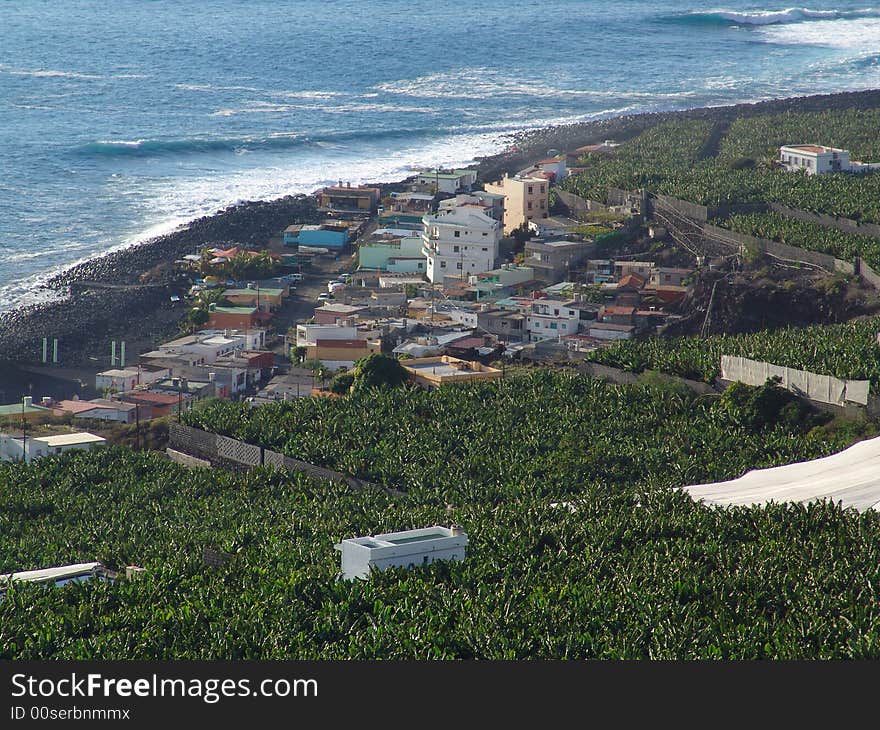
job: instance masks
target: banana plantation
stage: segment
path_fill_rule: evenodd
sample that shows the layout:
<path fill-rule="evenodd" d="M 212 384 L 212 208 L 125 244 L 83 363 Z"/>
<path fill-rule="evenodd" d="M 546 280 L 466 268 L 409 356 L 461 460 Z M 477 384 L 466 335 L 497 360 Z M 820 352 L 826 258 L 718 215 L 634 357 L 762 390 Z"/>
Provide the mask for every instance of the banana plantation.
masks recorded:
<path fill-rule="evenodd" d="M 257 408 L 217 402 L 191 414 L 190 422 L 406 490 L 397 496 L 380 489 L 358 492 L 298 475 L 261 469 L 244 473 L 182 468 L 159 455 L 116 448 L 44 459 L 34 464 L 0 463 L 0 573 L 96 559 L 115 571 L 134 564 L 147 569 L 138 580 L 88 581 L 50 588 L 16 582 L 0 601 L 0 659 L 272 659 L 791 658 L 880 657 L 880 518 L 824 504 L 725 509 L 697 505 L 673 487 L 740 475 L 745 470 L 829 454 L 849 444 L 854 436 L 827 426 L 807 428 L 781 421 L 743 428 L 720 399 L 693 396 L 657 385 L 612 386 L 562 372 L 538 372 L 476 386 L 433 391 L 371 389 L 339 399 L 306 399 Z M 466 560 L 405 570 L 391 569 L 364 581 L 339 581 L 339 555 L 332 547 L 343 538 L 453 522 L 464 525 L 470 540 Z M 227 564 L 211 568 L 202 559 L 206 546 L 229 555 Z"/>

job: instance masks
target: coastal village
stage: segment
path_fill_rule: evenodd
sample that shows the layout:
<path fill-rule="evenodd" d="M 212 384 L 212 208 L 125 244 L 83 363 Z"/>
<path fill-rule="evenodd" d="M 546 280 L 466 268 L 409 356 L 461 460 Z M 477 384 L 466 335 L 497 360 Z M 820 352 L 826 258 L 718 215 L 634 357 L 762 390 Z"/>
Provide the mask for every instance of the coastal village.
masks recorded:
<path fill-rule="evenodd" d="M 32 389 L 0 406 L 0 461 L 38 463 L 0 465 L 10 476 L 9 514 L 54 535 L 54 546 L 33 558 L 17 556 L 0 580 L 0 601 L 15 584 L 166 582 L 163 601 L 224 622 L 258 613 L 259 622 L 211 639 L 195 621 L 182 628 L 201 653 L 265 656 L 267 634 L 276 642 L 273 657 L 347 645 L 359 631 L 374 639 L 373 620 L 413 638 L 425 605 L 446 621 L 437 648 L 457 634 L 448 590 L 468 591 L 468 615 L 483 611 L 489 627 L 522 621 L 527 645 L 535 616 L 556 631 L 559 604 L 576 623 L 638 584 L 650 587 L 607 624 L 610 650 L 628 656 L 655 651 L 619 647 L 620 617 L 636 616 L 626 641 L 645 642 L 640 606 L 660 595 L 676 626 L 701 621 L 657 655 L 690 655 L 693 633 L 706 625 L 711 657 L 722 640 L 773 657 L 780 615 L 767 612 L 767 597 L 786 605 L 796 588 L 801 614 L 858 613 L 864 602 L 849 590 L 852 576 L 874 568 L 870 521 L 880 505 L 878 418 L 880 414 L 880 211 L 865 202 L 877 165 L 872 149 L 806 143 L 774 144 L 760 155 L 693 162 L 717 128 L 703 119 L 664 122 L 638 136 L 546 151 L 495 175 L 497 168 L 426 169 L 396 184 L 359 184 L 339 179 L 309 195 L 281 199 L 270 218 L 263 203 L 246 204 L 181 230 L 172 254 L 116 281 L 81 275 L 68 283 L 84 305 L 145 295 L 162 317 L 118 318 L 103 352 L 69 346 L 47 327 L 19 371 L 26 377 L 56 373 L 67 391 Z M 844 218 L 823 183 L 846 185 L 865 219 Z M 706 170 L 722 191 L 729 180 L 746 190 L 738 201 L 688 186 Z M 596 656 L 594 637 L 565 630 L 553 642 L 583 642 L 565 656 Z M 502 656 L 465 636 L 445 656 Z M 156 594 L 136 589 L 109 592 L 152 613 Z M 830 564 L 815 535 L 858 547 Z M 558 648 L 514 644 L 503 657 L 558 656 Z M 143 653 L 157 652 L 178 612 L 169 610 Z M 113 495 L 115 509 L 95 515 L 91 500 Z M 227 223 L 251 205 L 262 212 L 239 227 Z M 316 611 L 338 608 L 331 628 L 315 620 Z M 762 638 L 742 637 L 743 610 Z M 743 575 L 768 593 L 743 590 Z M 643 188 L 645 168 L 660 181 Z M 368 656 L 389 655 L 381 643 Z M 734 606 L 717 596 L 743 597 Z"/>
<path fill-rule="evenodd" d="M 180 415 L 203 399 L 245 400 L 253 405 L 295 398 L 343 394 L 351 381 L 341 377 L 370 354 L 397 358 L 413 384 L 426 388 L 503 378 L 508 367 L 578 364 L 584 355 L 623 340 L 659 335 L 683 317 L 675 308 L 692 291 L 695 269 L 684 260 L 666 260 L 679 236 L 643 213 L 646 201 L 637 193 L 621 194 L 614 205 L 584 200 L 558 187 L 591 156 L 613 154 L 620 144 L 607 140 L 550 156 L 496 181 L 480 181 L 477 169 L 428 169 L 394 185 L 355 185 L 341 180 L 313 193 L 321 223 L 290 223 L 260 246 L 237 244 L 202 248 L 173 262 L 189 283 L 186 293 L 170 297 L 187 305 L 178 336 L 137 354 L 126 353 L 126 341 L 112 341 L 109 368 L 96 371 L 93 384 L 80 381 L 81 390 L 60 398 L 32 393 L 0 407 L 0 416 L 21 427 L 0 435 L 0 459 L 26 459 L 107 443 L 100 434 L 72 429 L 79 423 L 136 425 L 139 442 L 140 423 Z M 851 161 L 847 150 L 815 145 L 790 145 L 779 148 L 779 168 L 812 174 L 870 171 L 878 165 Z M 44 337 L 42 355 L 47 368 L 57 363 L 57 344 Z M 652 255 L 619 253 L 631 242 Z M 38 436 L 26 434 L 28 421 L 43 423 Z"/>
<path fill-rule="evenodd" d="M 322 223 L 291 223 L 261 247 L 226 245 L 195 251 L 174 262 L 192 281 L 184 298 L 191 304 L 178 337 L 139 353 L 126 353 L 124 341 L 112 343 L 109 368 L 98 371 L 82 391 L 94 390 L 99 396 L 56 398 L 34 394 L 2 407 L 0 414 L 30 420 L 134 424 L 179 414 L 203 398 L 244 399 L 253 404 L 329 393 L 333 376 L 346 372 L 371 353 L 398 358 L 413 383 L 427 388 L 503 377 L 508 364 L 563 362 L 621 339 L 660 331 L 674 317 L 667 309 L 685 295 L 693 269 L 603 254 L 608 242 L 645 233 L 636 200 L 573 214 L 554 195 L 559 184 L 586 153 L 609 152 L 618 145 L 610 140 L 551 156 L 500 180 L 481 183 L 475 169 L 429 169 L 395 186 L 358 186 L 342 181 L 314 193 Z M 94 446 L 104 441 L 90 432 L 31 438 L 24 432 L 1 436 L 0 457 L 13 459 Z M 53 363 L 54 342 L 43 345 L 43 362 Z M 646 231 L 654 239 L 666 234 L 654 226 Z"/>

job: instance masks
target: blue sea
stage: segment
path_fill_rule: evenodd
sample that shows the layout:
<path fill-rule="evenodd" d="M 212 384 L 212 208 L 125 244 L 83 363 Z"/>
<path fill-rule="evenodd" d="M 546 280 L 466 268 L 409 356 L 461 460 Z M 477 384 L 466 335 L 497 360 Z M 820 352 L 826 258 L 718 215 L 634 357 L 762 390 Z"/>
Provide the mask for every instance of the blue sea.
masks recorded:
<path fill-rule="evenodd" d="M 789 8 L 732 1 L 712 10 L 696 2 L 627 0 L 438 1 L 416 0 L 64 0 L 5 1 L 0 10 L 0 310 L 42 299 L 38 284 L 58 269 L 117 247 L 128 245 L 235 202 L 312 191 L 326 183 L 395 180 L 424 165 L 465 163 L 505 147 L 505 132 L 645 111 L 677 109 L 880 86 L 880 11 L 856 2 Z"/>

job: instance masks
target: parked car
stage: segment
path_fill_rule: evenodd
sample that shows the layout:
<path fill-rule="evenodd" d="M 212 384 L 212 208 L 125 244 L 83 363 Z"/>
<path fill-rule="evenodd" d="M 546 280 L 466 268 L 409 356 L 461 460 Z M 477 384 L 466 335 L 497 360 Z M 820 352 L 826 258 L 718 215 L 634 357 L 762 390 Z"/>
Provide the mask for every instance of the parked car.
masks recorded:
<path fill-rule="evenodd" d="M 317 299 L 319 301 L 324 301 L 332 298 L 330 293 L 323 292 L 318 294 Z"/>

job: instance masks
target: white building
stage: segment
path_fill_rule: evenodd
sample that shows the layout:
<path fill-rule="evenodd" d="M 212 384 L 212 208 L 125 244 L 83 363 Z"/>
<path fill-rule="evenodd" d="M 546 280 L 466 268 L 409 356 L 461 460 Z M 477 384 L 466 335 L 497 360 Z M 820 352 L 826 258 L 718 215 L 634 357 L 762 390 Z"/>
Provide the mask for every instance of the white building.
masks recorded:
<path fill-rule="evenodd" d="M 71 450 L 86 450 L 106 444 L 106 439 L 87 432 L 75 433 L 36 437 L 19 437 L 0 434 L 0 456 L 3 460 L 12 461 L 24 460 L 28 462 L 41 457 L 59 454 Z"/>
<path fill-rule="evenodd" d="M 365 537 L 345 539 L 334 547 L 342 552 L 342 574 L 345 579 L 369 578 L 372 571 L 379 571 L 394 567 L 403 567 L 411 569 L 440 560 L 464 560 L 468 537 L 461 527 L 456 526 L 450 527 L 434 526 L 425 528 Z"/>
<path fill-rule="evenodd" d="M 296 347 L 311 347 L 316 345 L 318 340 L 353 340 L 358 338 L 358 329 L 354 326 L 344 326 L 337 324 L 328 325 L 308 324 L 297 324 Z"/>
<path fill-rule="evenodd" d="M 441 200 L 438 205 L 438 213 L 441 214 L 465 206 L 476 208 L 480 210 L 490 217 L 503 223 L 505 196 L 500 194 L 481 191 L 475 191 L 471 193 L 459 194 L 453 198 Z"/>
<path fill-rule="evenodd" d="M 265 342 L 265 330 L 256 330 L 245 332 L 234 330 L 207 330 L 196 334 L 186 336 L 160 345 L 156 350 L 141 355 L 141 359 L 150 362 L 160 363 L 167 358 L 176 359 L 191 366 L 212 364 L 219 358 L 230 355 L 242 350 L 262 349 Z"/>
<path fill-rule="evenodd" d="M 557 339 L 561 337 L 577 333 L 580 326 L 580 315 L 579 310 L 572 307 L 573 302 L 547 299 L 539 299 L 532 302 L 527 317 L 527 329 L 530 342 L 538 342 L 551 339 Z"/>
<path fill-rule="evenodd" d="M 267 330 L 260 328 L 244 330 L 235 329 L 215 330 L 207 329 L 198 331 L 197 335 L 221 335 L 227 338 L 241 338 L 244 342 L 244 349 L 251 351 L 265 349 L 266 338 Z"/>
<path fill-rule="evenodd" d="M 131 367 L 131 368 L 107 370 L 96 374 L 96 387 L 98 391 L 110 390 L 116 392 L 125 392 L 133 389 L 139 385 L 148 384 L 169 377 L 171 374 L 168 368 L 151 369 L 139 367 Z"/>
<path fill-rule="evenodd" d="M 464 326 L 474 328 L 478 327 L 478 312 L 479 306 L 470 302 L 447 301 L 436 304 L 433 309 L 435 315 L 448 317 L 451 321 Z"/>
<path fill-rule="evenodd" d="M 850 154 L 847 150 L 819 145 L 791 145 L 781 147 L 779 153 L 779 161 L 783 168 L 789 171 L 804 171 L 809 175 L 822 174 L 834 172 L 851 172 Z"/>
<path fill-rule="evenodd" d="M 432 186 L 439 192 L 454 194 L 460 191 L 469 191 L 472 185 L 477 181 L 477 171 L 472 169 L 462 169 L 448 170 L 432 169 L 420 173 L 417 178 L 417 184 Z"/>
<path fill-rule="evenodd" d="M 501 236 L 501 224 L 479 210 L 468 207 L 461 207 L 441 215 L 423 217 L 423 254 L 427 260 L 427 277 L 432 283 L 443 282 L 444 277 L 459 277 L 465 282 L 468 276 L 493 269 L 497 258 Z"/>

